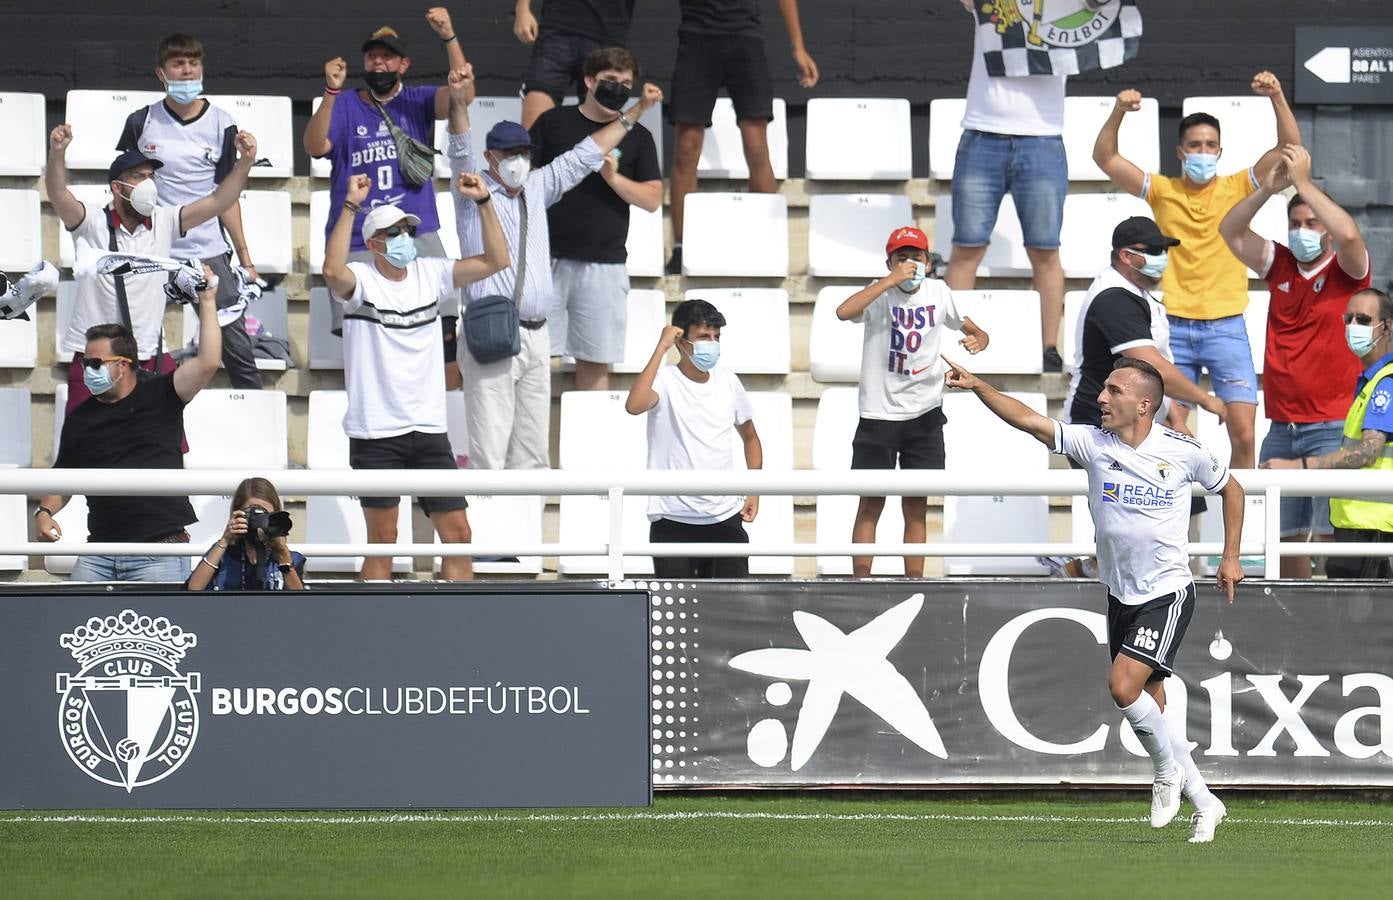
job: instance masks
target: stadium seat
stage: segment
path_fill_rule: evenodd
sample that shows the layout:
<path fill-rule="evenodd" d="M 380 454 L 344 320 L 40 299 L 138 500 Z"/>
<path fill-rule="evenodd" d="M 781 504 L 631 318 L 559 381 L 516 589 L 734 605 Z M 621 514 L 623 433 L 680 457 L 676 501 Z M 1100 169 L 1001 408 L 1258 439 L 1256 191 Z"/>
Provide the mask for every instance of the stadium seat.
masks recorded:
<path fill-rule="evenodd" d="M 941 98 L 930 101 L 929 164 L 931 179 L 950 180 L 952 176 L 959 139 L 961 135 L 961 121 L 966 111 L 966 100 L 962 98 Z"/>
<path fill-rule="evenodd" d="M 54 330 L 55 361 L 61 365 L 66 365 L 71 360 L 71 355 L 66 351 L 61 350 L 63 339 L 70 323 L 72 312 L 76 297 L 76 282 L 60 280 L 55 303 Z"/>
<path fill-rule="evenodd" d="M 694 192 L 685 199 L 683 273 L 689 276 L 765 277 L 785 278 L 788 274 L 788 217 L 787 198 L 777 194 Z"/>
<path fill-rule="evenodd" d="M 946 470 L 979 475 L 1001 472 L 1035 473 L 1049 470 L 1049 451 L 1040 442 L 1002 422 L 971 394 L 950 392 L 944 395 Z M 1048 498 L 1043 496 L 965 496 L 944 498 L 944 543 L 1002 543 L 1045 542 L 1049 540 Z M 1030 557 L 949 557 L 944 560 L 947 575 L 1007 575 L 1040 574 L 1045 570 Z M 1010 393 L 1014 397 L 1041 414 L 1046 414 L 1046 399 L 1043 393 Z"/>
<path fill-rule="evenodd" d="M 269 160 L 270 166 L 254 166 L 249 174 L 255 178 L 292 178 L 295 140 L 292 134 L 292 100 L 286 96 L 246 95 L 207 95 L 206 99 L 231 115 L 240 130 L 248 131 L 257 139 L 257 158 Z"/>
<path fill-rule="evenodd" d="M 230 468 L 249 470 L 273 470 L 286 468 L 288 463 L 286 405 L 285 392 L 272 390 L 222 390 L 204 389 L 185 407 L 184 422 L 189 448 L 184 458 L 185 467 L 191 469 Z"/>
<path fill-rule="evenodd" d="M 97 213 L 111 202 L 111 193 L 108 185 L 82 184 L 69 186 L 69 190 L 78 201 L 83 203 L 90 213 Z M 59 263 L 64 268 L 72 268 L 75 263 L 75 245 L 71 234 L 60 222 L 57 226 L 59 249 Z"/>
<path fill-rule="evenodd" d="M 661 207 L 652 213 L 635 206 L 630 206 L 630 224 L 626 241 L 627 259 L 627 272 L 630 277 L 661 277 L 665 274 L 663 211 Z"/>
<path fill-rule="evenodd" d="M 27 319 L 0 320 L 0 368 L 31 369 L 37 365 L 37 307 L 30 307 Z"/>
<path fill-rule="evenodd" d="M 329 190 L 317 190 L 310 193 L 308 225 L 309 233 L 308 252 L 310 273 L 321 274 L 326 241 L 325 228 L 329 214 Z"/>
<path fill-rule="evenodd" d="M 309 395 L 307 455 L 307 468 L 348 470 L 348 439 L 342 428 L 342 420 L 347 408 L 347 397 L 345 391 L 311 391 Z M 352 496 L 311 495 L 306 498 L 305 536 L 308 543 L 358 543 L 366 541 L 366 527 L 358 500 Z M 352 573 L 360 571 L 363 558 L 310 556 L 306 565 L 306 572 Z M 410 541 L 412 536 L 411 500 L 405 496 L 398 509 L 398 542 Z M 392 572 L 397 573 L 409 572 L 411 563 L 410 556 L 393 557 Z"/>
<path fill-rule="evenodd" d="M 697 172 L 699 178 L 744 179 L 749 178 L 749 170 L 745 161 L 742 142 L 732 103 L 728 97 L 719 97 L 711 115 L 712 125 L 706 130 Z M 773 118 L 768 125 L 767 138 L 770 159 L 775 178 L 784 181 L 788 176 L 788 141 L 785 100 L 776 97 L 773 101 Z"/>
<path fill-rule="evenodd" d="M 1070 181 L 1109 181 L 1108 177 L 1092 161 L 1092 152 L 1098 133 L 1116 105 L 1116 98 L 1111 96 L 1066 97 L 1063 136 Z M 1118 144 L 1121 155 L 1134 163 L 1144 172 L 1160 171 L 1160 148 L 1158 103 L 1154 98 L 1147 97 L 1142 99 L 1141 110 L 1126 114 L 1119 132 Z"/>
<path fill-rule="evenodd" d="M 786 374 L 791 371 L 789 325 L 789 299 L 786 290 L 761 288 L 736 288 L 732 289 L 695 289 L 686 291 L 685 299 L 703 299 L 713 304 L 726 317 L 726 324 L 721 333 L 721 365 L 740 374 Z M 649 344 L 656 344 L 656 335 L 652 335 Z"/>
<path fill-rule="evenodd" d="M 285 339 L 289 337 L 288 313 L 286 292 L 280 288 L 264 292 L 261 299 L 249 307 L 246 314 L 248 318 L 254 319 L 262 325 L 269 336 Z M 183 341 L 185 346 L 196 348 L 199 342 L 199 330 L 197 308 L 191 304 L 184 304 L 182 316 Z M 288 367 L 284 360 L 257 357 L 256 364 L 260 371 L 286 371 Z"/>
<path fill-rule="evenodd" d="M 1022 277 L 1031 275 L 1031 265 L 1024 246 L 1021 226 L 1012 200 L 1009 195 L 1003 198 L 989 246 L 977 271 L 978 277 Z M 951 258 L 953 238 L 952 203 L 950 192 L 944 191 L 936 195 L 934 247 L 945 260 Z"/>
<path fill-rule="evenodd" d="M 560 469 L 575 471 L 644 471 L 647 466 L 646 417 L 629 415 L 623 408 L 627 393 L 614 391 L 568 391 L 561 394 L 559 449 Z M 607 542 L 609 526 L 608 498 L 599 496 L 562 495 L 559 504 L 559 540 L 563 543 Z M 623 523 L 625 543 L 647 542 L 649 533 L 647 516 L 648 496 L 626 495 L 624 499 Z M 604 575 L 609 571 L 605 557 L 562 555 L 557 562 L 561 575 Z M 625 575 L 652 575 L 653 567 L 651 557 L 624 556 Z"/>
<path fill-rule="evenodd" d="M 816 297 L 813 311 L 809 344 L 810 372 L 813 379 L 820 383 L 859 382 L 864 326 L 858 322 L 842 321 L 836 317 L 836 308 L 856 291 L 860 290 L 860 286 L 835 285 L 821 288 Z"/>
<path fill-rule="evenodd" d="M 990 339 L 987 348 L 976 355 L 970 355 L 957 342 L 962 339 L 960 331 L 945 331 L 942 347 L 943 353 L 978 374 L 1038 374 L 1042 372 L 1042 365 L 1039 294 L 1030 290 L 975 290 L 954 292 L 954 298 L 960 314 L 970 319 L 988 334 Z"/>
<path fill-rule="evenodd" d="M 1249 344 L 1252 352 L 1256 374 L 1261 375 L 1264 369 L 1268 311 L 1270 299 L 1269 291 L 1262 290 L 1249 290 L 1249 306 L 1244 315 Z"/>
<path fill-rule="evenodd" d="M 785 391 L 749 391 L 748 395 L 753 411 L 753 418 L 763 452 L 763 470 L 788 471 L 794 468 L 793 448 L 792 397 Z M 793 496 L 788 495 L 761 495 L 756 519 L 745 526 L 751 545 L 790 544 L 795 540 Z M 794 572 L 794 557 L 751 556 L 748 561 L 751 575 L 771 575 L 792 576 Z M 735 470 L 745 470 L 743 441 L 736 432 L 732 439 L 732 459 Z"/>
<path fill-rule="evenodd" d="M 813 436 L 812 463 L 814 470 L 845 471 L 850 469 L 853 439 L 859 419 L 857 387 L 832 387 L 824 390 L 818 402 Z M 816 499 L 815 538 L 818 544 L 850 542 L 859 497 L 846 495 L 819 495 Z M 903 517 L 899 497 L 888 497 L 877 527 L 876 542 L 899 543 L 903 541 Z M 817 560 L 817 575 L 844 576 L 853 573 L 850 556 L 819 556 Z M 872 573 L 879 575 L 904 575 L 903 558 L 896 556 L 873 558 Z"/>
<path fill-rule="evenodd" d="M 0 176 L 39 176 L 45 164 L 48 142 L 47 135 L 45 97 L 39 93 L 0 92 L 0 133 L 7 137 L 0 149 Z"/>
<path fill-rule="evenodd" d="M 260 272 L 279 274 L 289 273 L 292 269 L 294 241 L 292 235 L 291 199 L 289 193 L 282 191 L 245 191 L 241 197 L 244 231 L 252 258 Z"/>
<path fill-rule="evenodd" d="M 1109 265 L 1112 233 L 1118 223 L 1129 217 L 1136 216 L 1152 217 L 1150 206 L 1142 198 L 1120 193 L 1091 193 L 1066 195 L 1061 235 L 1060 260 L 1066 277 L 1091 279 Z"/>
<path fill-rule="evenodd" d="M 28 469 L 32 464 L 31 394 L 27 388 L 0 388 L 0 422 L 5 423 L 4 436 L 0 441 L 0 465 L 10 465 Z"/>
<path fill-rule="evenodd" d="M 1088 496 L 1079 495 L 1071 497 L 1071 535 L 1070 540 L 1075 543 L 1094 543 L 1096 536 L 1095 529 L 1088 503 Z"/>
<path fill-rule="evenodd" d="M 478 165 L 481 169 L 487 165 L 484 159 L 485 139 L 489 130 L 500 121 L 520 121 L 522 104 L 520 96 L 506 97 L 490 97 L 476 96 L 469 108 L 471 142 Z M 447 120 L 437 120 L 435 127 L 434 146 L 441 152 L 435 159 L 434 175 L 438 178 L 450 178 L 449 157 L 445 155 L 448 147 Z M 329 169 L 326 159 L 323 177 L 329 177 Z"/>
<path fill-rule="evenodd" d="M 455 259 L 461 258 L 456 215 L 453 197 L 451 190 L 445 190 L 436 192 L 436 207 L 440 225 L 438 234 L 447 257 Z"/>
<path fill-rule="evenodd" d="M 0 543 L 25 543 L 30 540 L 29 527 L 30 518 L 27 513 L 25 496 L 17 494 L 0 495 Z M 22 555 L 0 555 L 0 572 L 21 572 L 27 569 L 27 558 Z"/>
<path fill-rule="evenodd" d="M 1207 113 L 1219 119 L 1223 152 L 1218 162 L 1218 174 L 1223 175 L 1241 171 L 1254 165 L 1262 155 L 1277 144 L 1277 129 L 1271 103 L 1266 97 L 1251 95 L 1247 96 L 1206 96 L 1185 98 L 1182 105 L 1182 115 L 1187 116 L 1197 112 Z"/>
<path fill-rule="evenodd" d="M 903 194 L 815 194 L 810 198 L 808 225 L 808 274 L 819 277 L 881 277 L 887 272 L 884 239 L 899 227 L 914 224 L 914 214 L 909 197 Z"/>
<path fill-rule="evenodd" d="M 1064 371 L 1072 373 L 1078 367 L 1077 336 L 1078 317 L 1087 291 L 1075 290 L 1066 292 L 1064 299 L 1064 310 L 1061 322 L 1061 338 L 1057 348 L 1062 358 Z"/>
<path fill-rule="evenodd" d="M 48 461 L 48 465 L 52 466 L 57 457 L 65 415 L 66 403 L 68 395 L 68 386 L 65 381 L 54 385 L 54 397 L 52 439 L 51 449 Z"/>
<path fill-rule="evenodd" d="M 627 319 L 625 333 L 625 347 L 623 360 L 610 366 L 611 372 L 630 374 L 640 372 L 650 359 L 663 326 L 667 324 L 666 309 L 666 295 L 662 290 L 630 288 L 627 297 Z M 574 371 L 574 357 L 563 357 L 563 370 Z"/>
<path fill-rule="evenodd" d="M 69 90 L 66 97 L 66 115 L 64 120 L 72 126 L 73 138 L 66 152 L 66 165 L 71 170 L 97 170 L 104 173 L 118 154 L 115 148 L 122 134 L 128 116 L 139 108 L 163 101 L 164 92 L 141 90 Z"/>
<path fill-rule="evenodd" d="M 1199 409 L 1195 436 L 1220 463 L 1228 464 L 1231 453 L 1231 445 L 1227 429 L 1213 414 Z M 1261 494 L 1247 496 L 1241 541 L 1245 543 L 1260 543 L 1264 540 L 1265 522 L 1265 497 Z M 1222 503 L 1211 496 L 1207 504 L 1207 511 L 1200 516 L 1199 540 L 1203 542 L 1223 543 Z M 1257 404 L 1254 447 L 1259 450 L 1272 424 L 1266 414 L 1264 392 L 1259 390 Z M 1262 577 L 1264 570 L 1262 557 L 1245 557 L 1241 559 L 1245 573 L 1250 576 Z M 1220 557 L 1216 555 L 1198 557 L 1198 570 L 1207 577 L 1216 574 Z"/>
<path fill-rule="evenodd" d="M 872 180 L 904 181 L 912 175 L 912 151 L 910 102 L 906 99 L 896 98 L 872 99 L 814 98 L 807 102 L 806 177 L 811 179 Z"/>
<path fill-rule="evenodd" d="M 315 287 L 310 290 L 309 301 L 309 321 L 308 325 L 309 365 L 311 369 L 324 370 L 342 370 L 344 366 L 343 343 L 342 338 L 332 333 L 332 304 L 327 287 Z"/>
<path fill-rule="evenodd" d="M 0 270 L 13 274 L 22 274 L 42 259 L 42 246 L 40 201 L 39 192 L 34 190 L 2 189 L 0 193 Z"/>

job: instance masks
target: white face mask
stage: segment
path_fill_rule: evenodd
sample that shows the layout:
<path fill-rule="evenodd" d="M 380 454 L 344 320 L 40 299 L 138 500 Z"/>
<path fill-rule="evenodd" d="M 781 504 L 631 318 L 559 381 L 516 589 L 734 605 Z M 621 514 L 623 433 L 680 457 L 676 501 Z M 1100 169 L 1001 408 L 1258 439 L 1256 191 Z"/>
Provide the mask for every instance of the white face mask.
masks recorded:
<path fill-rule="evenodd" d="M 525 154 L 508 157 L 497 162 L 497 168 L 500 180 L 507 187 L 514 190 L 523 187 L 527 175 L 531 169 L 531 159 Z"/>
<path fill-rule="evenodd" d="M 126 198 L 134 210 L 141 216 L 150 216 L 155 209 L 157 200 L 157 189 L 153 179 L 147 179 L 133 186 L 124 182 L 116 182 L 121 185 L 130 188 L 130 192 Z"/>

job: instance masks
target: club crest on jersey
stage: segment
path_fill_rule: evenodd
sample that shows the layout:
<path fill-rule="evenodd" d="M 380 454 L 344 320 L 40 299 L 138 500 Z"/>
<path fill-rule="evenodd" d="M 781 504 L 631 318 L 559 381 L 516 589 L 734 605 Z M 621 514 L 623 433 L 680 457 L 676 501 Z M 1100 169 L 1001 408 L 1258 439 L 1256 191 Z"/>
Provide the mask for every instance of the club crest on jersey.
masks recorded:
<path fill-rule="evenodd" d="M 1381 413 L 1387 410 L 1390 402 L 1390 393 L 1386 390 L 1375 392 L 1370 403 L 1375 412 Z"/>
<path fill-rule="evenodd" d="M 1158 477 L 1163 481 L 1167 481 L 1173 468 L 1169 462 L 1161 461 L 1157 463 L 1157 469 Z"/>
<path fill-rule="evenodd" d="M 1322 276 L 1315 281 L 1313 287 L 1314 292 L 1319 293 L 1323 288 L 1326 282 L 1326 276 Z"/>

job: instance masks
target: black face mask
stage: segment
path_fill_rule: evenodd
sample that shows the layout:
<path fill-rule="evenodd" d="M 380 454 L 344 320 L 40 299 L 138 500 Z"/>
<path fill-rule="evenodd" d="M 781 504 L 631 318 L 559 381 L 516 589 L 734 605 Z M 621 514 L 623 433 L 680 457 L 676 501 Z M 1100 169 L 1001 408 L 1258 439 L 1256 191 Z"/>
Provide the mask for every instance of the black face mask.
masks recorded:
<path fill-rule="evenodd" d="M 631 95 L 631 89 L 617 82 L 608 80 L 597 80 L 593 94 L 595 99 L 601 106 L 613 111 L 619 111 L 623 109 L 624 105 Z"/>
<path fill-rule="evenodd" d="M 387 72 L 380 72 L 366 71 L 363 76 L 363 80 L 370 91 L 379 97 L 386 96 L 395 88 L 399 80 L 399 73 Z"/>

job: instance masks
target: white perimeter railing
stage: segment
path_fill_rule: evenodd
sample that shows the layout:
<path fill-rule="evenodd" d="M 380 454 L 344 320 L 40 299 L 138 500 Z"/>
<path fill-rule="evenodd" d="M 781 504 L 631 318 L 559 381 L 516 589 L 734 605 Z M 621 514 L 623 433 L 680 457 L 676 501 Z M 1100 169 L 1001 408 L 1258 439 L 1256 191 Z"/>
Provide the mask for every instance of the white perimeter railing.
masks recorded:
<path fill-rule="evenodd" d="M 811 543 L 736 545 L 725 543 L 677 544 L 625 543 L 623 524 L 624 495 L 705 494 L 709 495 L 1072 496 L 1087 494 L 1084 472 L 1059 470 L 1033 474 L 972 475 L 942 471 L 636 471 L 620 472 L 433 470 L 204 470 L 30 469 L 0 468 L 0 495 L 230 495 L 244 476 L 271 476 L 282 496 L 587 495 L 609 498 L 608 532 L 587 543 L 497 544 L 295 544 L 306 556 L 606 556 L 611 580 L 624 579 L 624 556 L 729 556 L 733 551 L 750 556 L 1089 556 L 1096 550 L 1092 543 Z M 1249 496 L 1265 497 L 1263 541 L 1241 546 L 1242 556 L 1265 556 L 1264 578 L 1278 579 L 1281 557 L 1313 553 L 1311 543 L 1280 541 L 1280 499 L 1287 496 L 1393 497 L 1393 472 L 1248 470 L 1233 472 Z M 113 555 L 188 556 L 189 544 L 80 543 L 27 542 L 0 545 L 0 555 Z M 1318 555 L 1344 557 L 1390 555 L 1389 543 L 1320 543 Z M 1216 555 L 1223 551 L 1220 543 L 1192 542 L 1191 556 Z"/>

